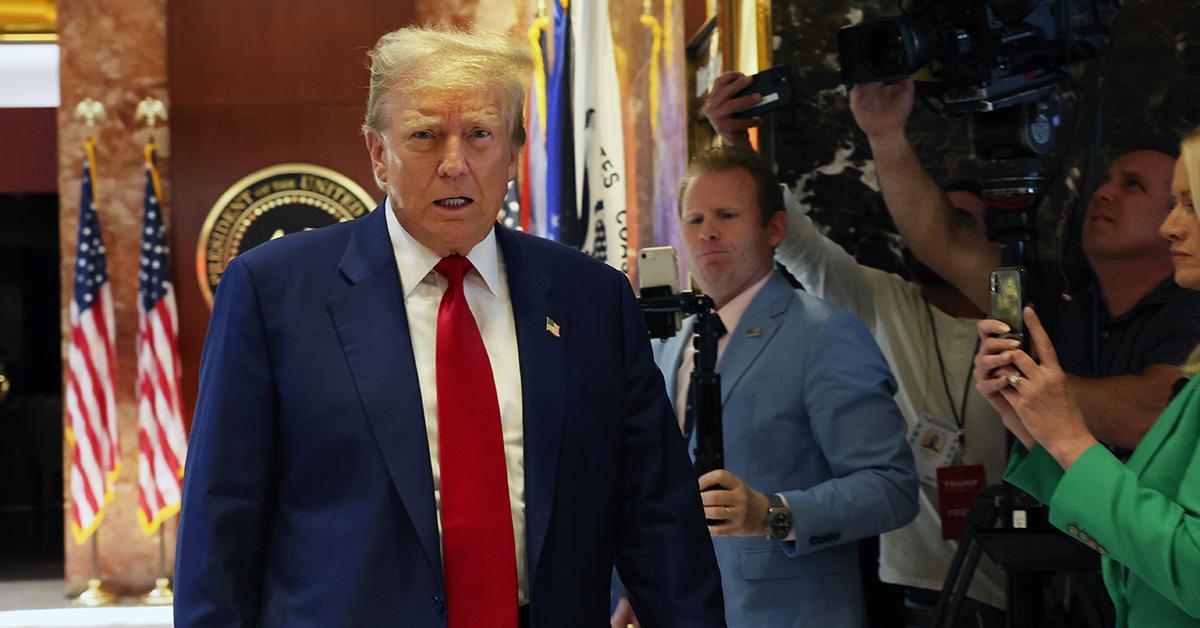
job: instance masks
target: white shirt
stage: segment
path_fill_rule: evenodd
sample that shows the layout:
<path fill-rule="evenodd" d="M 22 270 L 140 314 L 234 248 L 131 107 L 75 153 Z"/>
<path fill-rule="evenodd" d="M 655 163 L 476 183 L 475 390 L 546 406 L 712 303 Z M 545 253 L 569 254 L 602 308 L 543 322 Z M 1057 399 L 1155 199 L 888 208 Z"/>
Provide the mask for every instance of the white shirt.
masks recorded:
<path fill-rule="evenodd" d="M 519 605 L 529 603 L 526 558 L 525 512 L 525 490 L 523 460 L 523 404 L 518 347 L 513 313 L 503 258 L 499 251 L 493 230 L 465 256 L 475 268 L 464 277 L 465 298 L 479 328 L 491 365 L 499 405 L 516 555 Z M 436 361 L 437 311 L 449 282 L 433 269 L 441 258 L 411 236 L 400 224 L 388 198 L 383 209 L 386 213 L 388 233 L 393 247 L 402 286 L 409 330 L 421 394 L 433 480 L 439 539 L 441 535 L 440 477 L 438 444 Z"/>
<path fill-rule="evenodd" d="M 968 381 L 977 339 L 976 320 L 952 317 L 926 303 L 918 285 L 893 274 L 861 265 L 841 247 L 823 235 L 786 188 L 784 194 L 789 224 L 788 234 L 775 255 L 809 292 L 847 309 L 866 324 L 880 347 L 899 385 L 895 400 L 910 429 L 926 413 L 952 428 L 966 387 L 964 464 L 983 464 L 988 484 L 1001 482 L 1006 462 L 1005 430 L 999 416 Z M 958 543 L 942 539 L 936 487 L 920 483 L 918 516 L 909 525 L 881 535 L 879 577 L 883 582 L 940 591 Z M 984 555 L 968 590 L 968 596 L 1001 609 L 1005 608 L 1005 581 L 1003 571 Z M 955 406 L 947 398 L 933 338 L 936 333 L 945 365 L 945 377 Z M 929 311 L 935 323 L 931 329 Z"/>

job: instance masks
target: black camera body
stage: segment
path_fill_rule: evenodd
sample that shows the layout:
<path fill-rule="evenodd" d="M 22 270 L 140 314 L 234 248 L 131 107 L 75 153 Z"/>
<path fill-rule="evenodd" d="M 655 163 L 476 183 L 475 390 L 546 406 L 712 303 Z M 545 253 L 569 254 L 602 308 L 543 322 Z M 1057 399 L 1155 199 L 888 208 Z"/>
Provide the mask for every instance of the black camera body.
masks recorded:
<path fill-rule="evenodd" d="M 936 111 L 948 113 L 971 113 L 992 111 L 1022 102 L 1028 102 L 1055 89 L 1064 68 L 1076 62 L 1100 56 L 1110 47 L 1110 33 L 1102 19 L 1119 7 L 1119 0 L 917 0 L 901 4 L 902 15 L 869 21 L 839 30 L 838 41 L 842 78 L 847 85 L 878 81 L 891 82 L 922 72 L 917 78 L 924 97 Z"/>

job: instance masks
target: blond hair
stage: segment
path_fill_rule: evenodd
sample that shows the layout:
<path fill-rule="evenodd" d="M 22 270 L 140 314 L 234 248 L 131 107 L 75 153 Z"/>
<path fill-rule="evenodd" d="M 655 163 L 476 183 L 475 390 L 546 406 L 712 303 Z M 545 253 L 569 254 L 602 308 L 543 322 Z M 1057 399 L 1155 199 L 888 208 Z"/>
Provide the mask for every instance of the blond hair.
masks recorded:
<path fill-rule="evenodd" d="M 1181 152 L 1180 159 L 1183 160 L 1189 189 L 1194 207 L 1200 192 L 1200 128 L 1196 128 L 1181 141 Z M 1181 369 L 1189 375 L 1200 373 L 1200 344 L 1191 353 Z"/>
<path fill-rule="evenodd" d="M 370 81 L 366 115 L 362 128 L 362 132 L 382 134 L 386 123 L 388 103 L 392 96 L 428 91 L 453 94 L 465 94 L 488 90 L 494 91 L 501 100 L 502 108 L 512 122 L 511 142 L 516 147 L 525 143 L 523 112 L 525 87 L 532 68 L 531 54 L 524 47 L 502 32 L 470 31 L 449 28 L 412 26 L 401 28 L 383 35 L 370 52 Z"/>

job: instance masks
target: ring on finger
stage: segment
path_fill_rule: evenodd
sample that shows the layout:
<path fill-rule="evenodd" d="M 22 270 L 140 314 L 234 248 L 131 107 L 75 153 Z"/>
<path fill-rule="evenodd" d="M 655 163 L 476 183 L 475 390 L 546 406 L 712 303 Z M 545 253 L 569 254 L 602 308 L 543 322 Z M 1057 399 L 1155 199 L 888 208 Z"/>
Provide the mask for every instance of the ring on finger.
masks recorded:
<path fill-rule="evenodd" d="M 1023 376 L 1019 374 L 1009 374 L 1007 377 L 1010 386 L 1015 388 L 1019 382 L 1023 379 Z"/>
<path fill-rule="evenodd" d="M 725 510 L 726 518 L 731 518 L 733 513 L 733 508 L 730 506 L 725 506 Z"/>

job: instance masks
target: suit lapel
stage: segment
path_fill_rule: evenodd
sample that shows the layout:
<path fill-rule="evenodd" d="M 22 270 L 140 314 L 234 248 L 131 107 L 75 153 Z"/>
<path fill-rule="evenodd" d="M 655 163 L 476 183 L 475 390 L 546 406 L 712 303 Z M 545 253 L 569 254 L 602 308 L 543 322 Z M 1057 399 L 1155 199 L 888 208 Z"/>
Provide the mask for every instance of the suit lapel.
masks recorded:
<path fill-rule="evenodd" d="M 327 303 L 370 425 L 396 489 L 412 522 L 430 565 L 440 581 L 442 574 L 432 476 L 422 401 L 403 299 L 403 291 L 385 221 L 384 208 L 380 206 L 368 216 L 359 220 L 339 266 L 348 283 L 329 295 Z"/>
<path fill-rule="evenodd" d="M 732 330 L 730 340 L 717 365 L 717 370 L 721 375 L 721 400 L 728 400 L 732 391 L 778 330 L 780 326 L 775 319 L 787 311 L 793 290 L 779 273 L 773 273 L 761 290 L 754 298 L 742 316 L 736 328 Z"/>
<path fill-rule="evenodd" d="M 528 257 L 528 248 L 521 240 L 522 236 L 498 225 L 495 230 L 504 259 L 517 336 L 522 388 L 524 439 L 525 498 L 526 512 L 525 516 L 529 580 L 533 583 L 551 516 L 559 465 L 559 454 L 566 407 L 566 373 L 567 365 L 565 345 L 571 333 L 587 333 L 572 328 L 568 311 L 553 300 L 553 283 L 535 260 Z M 558 336 L 549 330 L 557 324 Z"/>

